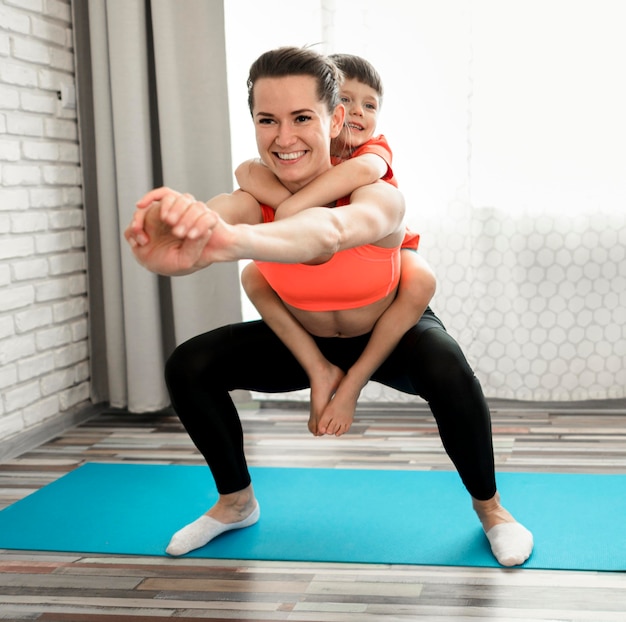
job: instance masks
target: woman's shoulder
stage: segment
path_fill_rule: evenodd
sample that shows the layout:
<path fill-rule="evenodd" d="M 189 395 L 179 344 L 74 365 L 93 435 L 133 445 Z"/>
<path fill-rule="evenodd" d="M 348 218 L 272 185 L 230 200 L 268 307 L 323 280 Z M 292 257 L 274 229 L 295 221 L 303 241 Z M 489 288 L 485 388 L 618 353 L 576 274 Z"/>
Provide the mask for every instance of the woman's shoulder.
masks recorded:
<path fill-rule="evenodd" d="M 251 194 L 240 189 L 238 189 L 231 193 L 224 193 L 217 196 L 212 199 L 207 203 L 208 207 L 218 213 L 224 220 L 230 224 L 259 224 L 264 222 L 261 205 Z"/>

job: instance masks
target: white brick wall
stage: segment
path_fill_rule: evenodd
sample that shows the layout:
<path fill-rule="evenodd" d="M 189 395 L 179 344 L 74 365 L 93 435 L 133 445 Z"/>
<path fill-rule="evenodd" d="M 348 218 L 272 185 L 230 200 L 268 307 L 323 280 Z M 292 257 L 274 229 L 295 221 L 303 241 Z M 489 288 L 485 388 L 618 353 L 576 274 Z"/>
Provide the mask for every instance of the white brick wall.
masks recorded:
<path fill-rule="evenodd" d="M 34 427 L 87 401 L 90 390 L 88 357 L 86 265 L 76 109 L 64 107 L 58 97 L 61 86 L 74 88 L 74 65 L 70 5 L 69 0 L 0 0 L 0 413 L 0 440 Z"/>

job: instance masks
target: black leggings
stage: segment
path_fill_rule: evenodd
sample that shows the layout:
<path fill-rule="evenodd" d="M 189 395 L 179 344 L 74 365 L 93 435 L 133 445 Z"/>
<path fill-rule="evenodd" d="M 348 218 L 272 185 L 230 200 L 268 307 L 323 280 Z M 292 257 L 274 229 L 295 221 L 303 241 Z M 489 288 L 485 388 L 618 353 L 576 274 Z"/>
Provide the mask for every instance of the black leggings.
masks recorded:
<path fill-rule="evenodd" d="M 251 481 L 243 450 L 243 432 L 238 414 L 229 394 L 230 390 L 243 389 L 268 393 L 298 390 L 309 387 L 308 377 L 294 357 L 263 321 L 253 321 L 225 326 L 193 338 L 178 347 L 166 363 L 165 375 L 173 407 L 194 443 L 206 460 L 221 495 L 247 488 Z M 469 493 L 478 500 L 490 499 L 496 493 L 490 414 L 479 383 L 458 345 L 431 310 L 427 310 L 417 325 L 406 333 L 394 351 L 371 379 L 406 393 L 419 395 L 427 401 L 436 420 L 443 444 Z M 356 361 L 368 341 L 369 335 L 352 338 L 314 338 L 327 359 L 345 371 Z"/>

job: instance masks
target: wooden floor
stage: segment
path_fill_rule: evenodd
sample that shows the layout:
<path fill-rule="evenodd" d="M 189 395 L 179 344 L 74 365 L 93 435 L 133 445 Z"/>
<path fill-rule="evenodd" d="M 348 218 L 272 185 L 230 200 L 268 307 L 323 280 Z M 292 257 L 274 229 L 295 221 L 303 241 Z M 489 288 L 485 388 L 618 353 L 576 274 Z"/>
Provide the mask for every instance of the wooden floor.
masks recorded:
<path fill-rule="evenodd" d="M 0 550 L 0 620 L 36 620 L 42 622 L 108 622 L 161 620 L 272 620 L 340 622 L 431 620 L 439 622 L 491 620 L 495 621 L 626 622 L 626 573 L 565 572 L 413 566 L 257 562 L 121 556 L 117 557 Z M 422 405 L 411 412 L 404 407 L 363 407 L 350 434 L 339 439 L 311 437 L 306 430 L 307 413 L 297 407 L 245 405 L 241 406 L 250 465 L 267 465 L 401 469 L 451 469 L 430 414 Z M 602 407 L 581 409 L 535 408 L 495 404 L 493 410 L 494 440 L 498 470 L 606 473 L 626 473 L 626 410 Z M 0 465 L 0 507 L 5 507 L 87 461 L 180 464 L 203 464 L 174 415 L 149 416 L 107 412 L 33 450 Z"/>

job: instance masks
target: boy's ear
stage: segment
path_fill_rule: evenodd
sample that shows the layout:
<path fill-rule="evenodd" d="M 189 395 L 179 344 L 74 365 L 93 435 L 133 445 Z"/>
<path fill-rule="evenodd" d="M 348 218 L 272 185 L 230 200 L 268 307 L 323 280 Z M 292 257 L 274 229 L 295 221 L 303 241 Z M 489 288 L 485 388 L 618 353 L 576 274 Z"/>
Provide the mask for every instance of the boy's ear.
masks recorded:
<path fill-rule="evenodd" d="M 332 116 L 331 121 L 331 138 L 336 138 L 340 133 L 344 125 L 345 119 L 345 108 L 343 104 L 339 104 L 335 109 Z"/>

